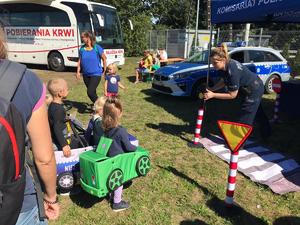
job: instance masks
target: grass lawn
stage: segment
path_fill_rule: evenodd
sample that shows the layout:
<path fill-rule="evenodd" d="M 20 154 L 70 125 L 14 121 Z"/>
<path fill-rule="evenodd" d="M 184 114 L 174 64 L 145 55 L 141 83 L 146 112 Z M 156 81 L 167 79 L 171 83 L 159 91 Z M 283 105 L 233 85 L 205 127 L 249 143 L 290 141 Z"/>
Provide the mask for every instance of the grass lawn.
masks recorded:
<path fill-rule="evenodd" d="M 197 111 L 199 103 L 188 98 L 176 98 L 153 93 L 150 89 L 151 83 L 141 83 L 135 86 L 131 81 L 138 58 L 128 58 L 125 65 L 119 72 L 122 77 L 122 83 L 127 87 L 126 91 L 121 90 L 121 97 L 124 107 L 124 114 L 122 120 L 122 125 L 138 138 L 141 145 L 151 152 L 152 169 L 146 177 L 134 180 L 133 185 L 124 191 L 123 199 L 131 201 L 131 209 L 120 213 L 114 213 L 106 200 L 97 199 L 83 192 L 75 196 L 60 196 L 61 215 L 58 221 L 49 223 L 53 225 L 63 224 L 68 225 L 82 224 L 125 225 L 177 225 L 228 224 L 243 225 L 266 224 L 299 224 L 300 212 L 300 193 L 293 193 L 282 196 L 276 195 L 267 187 L 254 183 L 239 173 L 235 195 L 235 200 L 242 207 L 237 214 L 231 214 L 224 210 L 224 203 L 228 165 L 213 155 L 202 149 L 189 149 L 184 139 L 192 139 Z M 285 120 L 285 124 L 275 125 L 273 137 L 266 144 L 273 146 L 275 150 L 284 152 L 300 161 L 299 151 L 300 143 L 299 137 L 300 121 Z M 62 77 L 68 81 L 70 90 L 69 100 L 73 102 L 73 112 L 77 111 L 77 117 L 86 124 L 90 117 L 90 113 L 85 111 L 85 102 L 89 102 L 83 82 L 75 81 L 75 72 L 57 73 L 43 69 L 35 70 L 44 81 L 57 77 Z M 206 124 L 210 129 L 215 130 L 215 124 L 212 118 L 216 110 L 206 111 L 210 118 Z M 264 102 L 270 116 L 272 112 L 273 95 L 266 97 Z M 98 90 L 100 95 L 103 91 L 103 80 Z M 225 114 L 227 110 L 219 109 L 221 113 Z M 286 221 L 285 217 L 290 217 Z"/>

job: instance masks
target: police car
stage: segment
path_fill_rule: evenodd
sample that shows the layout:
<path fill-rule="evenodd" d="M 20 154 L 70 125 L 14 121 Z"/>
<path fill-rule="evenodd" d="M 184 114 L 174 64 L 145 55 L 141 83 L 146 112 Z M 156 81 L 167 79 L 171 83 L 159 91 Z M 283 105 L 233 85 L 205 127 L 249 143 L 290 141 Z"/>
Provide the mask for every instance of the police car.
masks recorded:
<path fill-rule="evenodd" d="M 208 57 L 208 50 L 196 54 L 183 62 L 162 67 L 155 72 L 152 85 L 152 89 L 158 92 L 175 96 L 188 96 L 197 97 L 203 90 L 206 85 L 206 79 L 208 67 L 207 63 Z M 247 66 L 252 71 L 259 75 L 265 86 L 266 93 L 272 93 L 272 80 L 275 78 L 279 78 L 283 81 L 289 81 L 291 69 L 287 61 L 280 53 L 280 52 L 271 48 L 257 47 L 237 47 L 232 49 L 229 48 L 229 54 L 231 58 L 240 62 Z M 210 72 L 210 85 L 216 81 L 219 76 L 215 69 L 211 65 Z"/>

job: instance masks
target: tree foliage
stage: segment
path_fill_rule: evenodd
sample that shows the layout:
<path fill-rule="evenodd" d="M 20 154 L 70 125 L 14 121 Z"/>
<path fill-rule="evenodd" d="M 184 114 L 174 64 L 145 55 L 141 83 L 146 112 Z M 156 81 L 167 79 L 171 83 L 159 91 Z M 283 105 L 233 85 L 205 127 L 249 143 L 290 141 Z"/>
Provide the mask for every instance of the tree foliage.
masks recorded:
<path fill-rule="evenodd" d="M 125 44 L 125 51 L 127 56 L 137 56 L 142 54 L 143 50 L 147 49 L 147 36 L 152 28 L 150 8 L 148 1 L 134 0 L 96 0 L 98 2 L 114 6 L 117 10 L 121 21 L 124 38 Z M 131 31 L 129 24 L 129 19 L 132 21 L 134 29 Z"/>
<path fill-rule="evenodd" d="M 143 50 L 147 48 L 147 41 L 150 29 L 186 29 L 189 25 L 191 29 L 195 28 L 197 0 L 125 0 L 94 0 L 98 2 L 116 7 L 121 20 L 125 43 L 125 50 L 127 55 L 132 56 L 140 55 Z M 200 5 L 199 28 L 205 28 L 206 24 L 206 0 L 201 0 Z M 130 30 L 128 19 L 132 19 L 134 30 Z"/>

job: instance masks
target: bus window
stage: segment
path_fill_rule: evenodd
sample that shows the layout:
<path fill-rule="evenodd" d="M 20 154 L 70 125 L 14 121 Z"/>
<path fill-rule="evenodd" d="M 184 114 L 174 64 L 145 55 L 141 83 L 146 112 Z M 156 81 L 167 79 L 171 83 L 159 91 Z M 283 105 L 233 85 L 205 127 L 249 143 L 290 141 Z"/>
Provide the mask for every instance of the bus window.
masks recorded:
<path fill-rule="evenodd" d="M 102 42 L 103 39 L 102 39 L 104 32 L 105 23 L 104 18 L 102 15 L 96 14 L 93 13 L 92 15 L 92 19 L 93 23 L 95 36 L 96 40 L 97 43 Z"/>
<path fill-rule="evenodd" d="M 71 24 L 67 13 L 57 8 L 52 7 L 43 5 L 26 3 L 19 3 L 15 4 L 4 4 L 0 7 L 10 12 L 6 15 L 8 22 L 8 26 L 23 26 L 27 27 L 34 26 L 38 27 L 39 26 L 60 26 L 62 27 L 71 26 Z"/>
<path fill-rule="evenodd" d="M 87 31 L 92 32 L 91 22 L 90 19 L 89 12 L 88 8 L 86 4 L 77 3 L 69 2 L 61 2 L 65 5 L 71 8 L 73 11 L 77 20 L 77 23 L 79 30 L 80 33 Z"/>
<path fill-rule="evenodd" d="M 95 33 L 100 45 L 104 47 L 112 47 L 112 46 L 116 47 L 123 48 L 123 38 L 121 30 L 120 22 L 115 9 L 113 9 L 106 7 L 98 5 L 92 5 L 93 9 L 93 21 Z"/>

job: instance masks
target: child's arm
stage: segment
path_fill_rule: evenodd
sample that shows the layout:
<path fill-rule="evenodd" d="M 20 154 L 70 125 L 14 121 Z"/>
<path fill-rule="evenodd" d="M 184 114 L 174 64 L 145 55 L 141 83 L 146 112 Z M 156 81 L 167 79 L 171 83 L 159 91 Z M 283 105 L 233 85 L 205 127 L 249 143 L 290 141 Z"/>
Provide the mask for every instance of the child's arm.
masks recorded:
<path fill-rule="evenodd" d="M 128 137 L 128 134 L 125 128 L 121 128 L 120 131 L 121 141 L 123 149 L 126 152 L 132 152 L 136 151 L 137 147 L 131 144 Z"/>
<path fill-rule="evenodd" d="M 105 80 L 104 91 L 104 95 L 107 96 L 107 86 L 108 82 L 109 81 Z"/>
<path fill-rule="evenodd" d="M 118 86 L 123 89 L 125 89 L 125 86 L 122 85 L 121 82 L 118 82 Z"/>
<path fill-rule="evenodd" d="M 64 114 L 65 116 L 63 109 L 57 109 L 54 114 L 53 117 L 54 122 L 53 127 L 54 136 L 58 142 L 58 144 L 62 147 L 63 153 L 65 157 L 69 157 L 71 154 L 70 147 L 67 142 L 67 141 L 64 136 L 63 131 L 65 126 L 64 125 L 65 121 Z"/>

